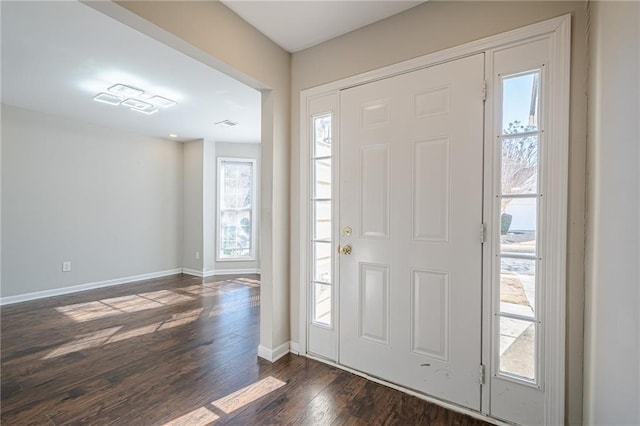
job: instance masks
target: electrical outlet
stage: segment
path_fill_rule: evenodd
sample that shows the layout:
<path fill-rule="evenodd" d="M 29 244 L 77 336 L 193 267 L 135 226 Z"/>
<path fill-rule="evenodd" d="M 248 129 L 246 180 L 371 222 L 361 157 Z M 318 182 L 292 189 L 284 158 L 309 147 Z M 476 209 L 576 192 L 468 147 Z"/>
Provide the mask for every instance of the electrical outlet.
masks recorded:
<path fill-rule="evenodd" d="M 62 271 L 64 272 L 68 272 L 72 270 L 72 266 L 71 261 L 64 261 L 62 264 Z"/>
<path fill-rule="evenodd" d="M 200 253 L 201 252 L 197 251 L 195 253 L 195 259 L 198 260 L 200 259 Z"/>

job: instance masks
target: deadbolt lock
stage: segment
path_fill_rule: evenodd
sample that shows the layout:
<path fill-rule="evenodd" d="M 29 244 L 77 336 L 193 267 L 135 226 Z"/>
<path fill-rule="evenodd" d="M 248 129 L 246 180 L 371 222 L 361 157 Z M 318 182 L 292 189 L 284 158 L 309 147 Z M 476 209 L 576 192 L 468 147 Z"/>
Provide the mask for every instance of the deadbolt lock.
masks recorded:
<path fill-rule="evenodd" d="M 352 228 L 348 226 L 346 226 L 343 228 L 343 232 L 344 236 L 351 236 L 352 232 Z"/>

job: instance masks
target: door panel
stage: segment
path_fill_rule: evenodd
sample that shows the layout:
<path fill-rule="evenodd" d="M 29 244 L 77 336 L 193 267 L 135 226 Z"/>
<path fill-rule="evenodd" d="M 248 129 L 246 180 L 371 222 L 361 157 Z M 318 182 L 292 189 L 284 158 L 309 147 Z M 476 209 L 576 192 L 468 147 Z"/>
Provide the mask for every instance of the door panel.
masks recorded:
<path fill-rule="evenodd" d="M 412 352 L 446 361 L 448 357 L 449 313 L 449 275 L 445 273 L 422 270 L 412 270 L 412 322 L 411 326 L 412 334 Z"/>
<path fill-rule="evenodd" d="M 360 263 L 360 283 L 359 294 L 360 296 L 358 308 L 359 316 L 359 337 L 383 344 L 388 344 L 389 340 L 389 269 L 388 265 L 379 265 Z"/>
<path fill-rule="evenodd" d="M 361 187 L 360 191 L 361 197 L 361 212 L 362 238 L 389 238 L 389 213 L 390 209 L 389 190 L 389 155 L 390 147 L 386 145 L 376 145 L 372 146 L 366 146 L 361 148 Z"/>
<path fill-rule="evenodd" d="M 340 288 L 339 363 L 384 379 L 476 410 L 480 410 L 480 386 L 478 373 L 481 360 L 481 252 L 480 229 L 482 214 L 483 102 L 484 54 L 466 58 L 345 90 L 340 94 L 340 229 L 349 226 L 354 232 L 341 235 L 340 245 L 352 245 L 352 254 L 340 254 Z"/>
<path fill-rule="evenodd" d="M 418 141 L 414 142 L 413 160 L 414 158 L 412 185 L 414 189 L 413 198 L 413 214 L 412 219 L 414 240 L 429 241 L 448 241 L 449 197 L 449 137 L 440 137 L 432 139 Z"/>

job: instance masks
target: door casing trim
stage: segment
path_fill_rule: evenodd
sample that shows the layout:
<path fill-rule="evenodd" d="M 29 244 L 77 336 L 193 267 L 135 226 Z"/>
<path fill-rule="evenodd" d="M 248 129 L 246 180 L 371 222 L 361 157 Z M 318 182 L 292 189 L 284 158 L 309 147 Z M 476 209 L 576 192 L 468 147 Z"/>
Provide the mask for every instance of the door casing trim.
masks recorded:
<path fill-rule="evenodd" d="M 554 64 L 551 77 L 554 86 L 550 88 L 549 110 L 556 119 L 547 137 L 556 143 L 555 155 L 550 168 L 556 191 L 546 200 L 553 211 L 558 213 L 558 220 L 551 224 L 546 243 L 555 260 L 544 278 L 557 284 L 545 293 L 543 303 L 547 310 L 546 323 L 556 325 L 546 330 L 545 345 L 545 375 L 544 418 L 546 424 L 564 424 L 565 387 L 566 281 L 568 171 L 571 14 L 555 18 L 430 54 L 300 91 L 300 152 L 299 220 L 300 252 L 298 284 L 299 294 L 299 339 L 296 343 L 300 355 L 314 357 L 307 353 L 307 321 L 309 297 L 307 289 L 310 259 L 309 199 L 310 174 L 307 165 L 310 157 L 309 100 L 329 94 L 338 94 L 342 90 L 480 53 L 489 53 L 493 50 L 539 38 L 548 38 L 550 43 L 550 60 Z M 488 253 L 492 252 L 491 241 L 487 241 L 483 254 L 483 285 L 482 364 L 490 365 L 491 353 L 490 288 L 491 272 L 486 269 Z M 482 391 L 481 413 L 486 417 L 489 413 L 489 385 L 484 385 Z M 492 188 L 492 175 L 485 165 L 485 214 L 487 204 L 486 199 Z M 485 134 L 491 127 L 490 117 L 485 116 Z M 424 396 L 401 388 L 402 392 Z M 376 381 L 363 373 L 355 373 Z M 336 366 L 351 371 L 343 366 Z"/>

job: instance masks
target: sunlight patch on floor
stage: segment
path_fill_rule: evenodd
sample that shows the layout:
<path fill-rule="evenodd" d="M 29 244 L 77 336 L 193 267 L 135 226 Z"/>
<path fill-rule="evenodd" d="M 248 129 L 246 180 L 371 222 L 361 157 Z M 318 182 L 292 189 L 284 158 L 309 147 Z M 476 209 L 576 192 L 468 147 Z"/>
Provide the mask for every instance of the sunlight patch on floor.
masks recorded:
<path fill-rule="evenodd" d="M 99 346 L 105 342 L 114 334 L 123 327 L 122 326 L 118 326 L 79 336 L 77 336 L 75 340 L 64 345 L 51 352 L 42 359 L 49 359 L 61 356 L 69 353 L 83 350 Z"/>
<path fill-rule="evenodd" d="M 244 284 L 248 285 L 252 287 L 259 287 L 260 285 L 260 281 L 258 280 L 247 278 L 236 278 L 235 280 L 236 282 L 240 282 Z"/>
<path fill-rule="evenodd" d="M 287 383 L 270 376 L 251 384 L 228 395 L 210 403 L 213 408 L 207 408 L 208 404 L 186 414 L 163 425 L 164 426 L 203 426 L 215 421 L 221 417 L 212 410 L 220 411 L 226 414 L 231 413 L 286 385 Z"/>
<path fill-rule="evenodd" d="M 209 318 L 213 318 L 222 314 L 223 313 L 228 313 L 240 311 L 245 309 L 259 307 L 260 305 L 260 295 L 255 295 L 249 297 L 234 301 L 226 302 L 213 306 L 208 315 Z"/>
<path fill-rule="evenodd" d="M 279 388 L 287 384 L 286 383 L 271 376 L 270 376 L 263 379 L 211 403 L 215 407 L 228 414 L 254 401 Z"/>
<path fill-rule="evenodd" d="M 205 407 L 201 407 L 197 409 L 184 415 L 165 424 L 164 426 L 190 426 L 205 425 L 215 421 L 220 417 Z"/>
<path fill-rule="evenodd" d="M 193 310 L 178 314 L 173 315 L 172 318 L 166 321 L 159 323 L 158 330 L 159 331 L 191 323 L 197 320 L 202 312 L 204 308 L 200 308 Z"/>
<path fill-rule="evenodd" d="M 225 313 L 231 313 L 253 308 L 260 307 L 260 295 L 245 296 L 239 294 L 231 295 L 242 289 L 248 290 L 251 283 L 247 282 L 237 283 L 226 281 L 218 281 L 213 283 L 195 285 L 178 289 L 196 296 L 215 296 L 222 295 L 220 303 L 209 308 L 199 308 L 172 315 L 169 319 L 133 329 L 123 330 L 123 326 L 114 327 L 78 336 L 74 340 L 59 347 L 41 359 L 51 359 L 68 354 L 157 332 L 192 323 L 201 318 L 213 318 Z M 69 305 L 55 308 L 59 312 L 78 322 L 83 322 L 128 313 L 132 313 L 194 300 L 193 297 L 166 290 L 157 291 L 105 299 L 92 302 Z M 224 296 L 229 293 L 229 297 Z"/>
<path fill-rule="evenodd" d="M 64 306 L 55 308 L 57 311 L 78 322 L 84 322 L 117 315 L 145 310 L 176 304 L 193 300 L 190 296 L 178 294 L 168 290 L 161 290 L 153 292 L 143 293 L 113 298 L 104 299 L 97 301 Z"/>
<path fill-rule="evenodd" d="M 71 342 L 65 344 L 46 355 L 43 359 L 50 359 L 71 353 L 120 341 L 184 325 L 194 322 L 200 317 L 204 308 L 200 308 L 172 315 L 169 319 L 141 327 L 130 330 L 126 330 L 119 332 L 123 327 L 119 326 L 79 336 Z"/>
<path fill-rule="evenodd" d="M 215 296 L 220 294 L 222 292 L 216 288 L 212 288 L 198 284 L 193 286 L 180 288 L 180 290 L 184 291 L 191 294 L 202 296 Z"/>
<path fill-rule="evenodd" d="M 155 332 L 158 328 L 158 324 L 157 323 L 149 325 L 126 331 L 124 331 L 112 336 L 106 343 L 112 343 L 125 340 L 132 338 L 137 337 Z"/>
<path fill-rule="evenodd" d="M 242 290 L 248 290 L 249 287 L 252 287 L 249 284 L 236 282 L 229 280 L 224 280 L 226 281 L 206 282 L 202 283 L 202 286 L 214 289 L 217 289 L 225 293 L 231 293 Z"/>

